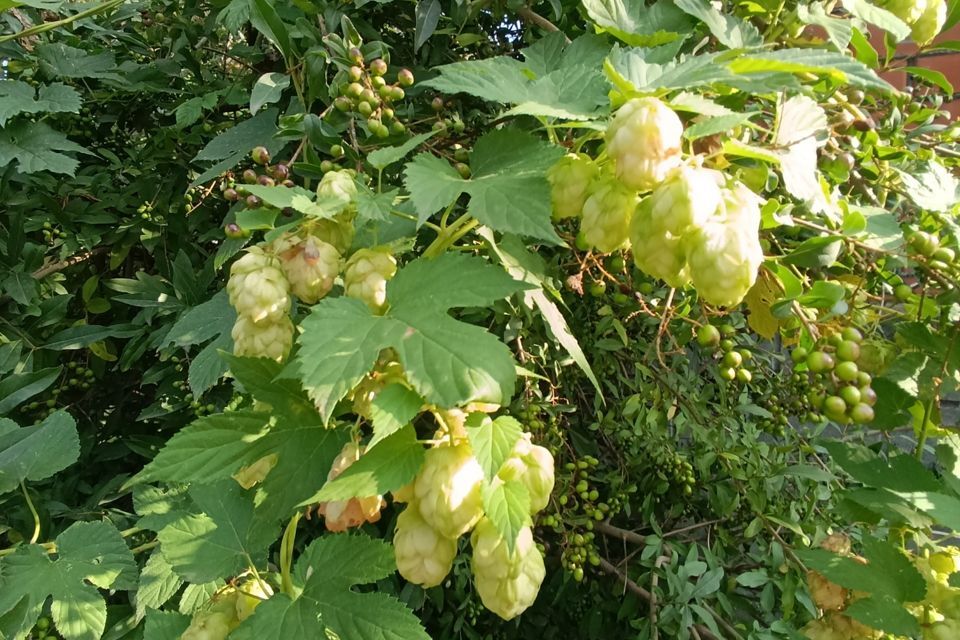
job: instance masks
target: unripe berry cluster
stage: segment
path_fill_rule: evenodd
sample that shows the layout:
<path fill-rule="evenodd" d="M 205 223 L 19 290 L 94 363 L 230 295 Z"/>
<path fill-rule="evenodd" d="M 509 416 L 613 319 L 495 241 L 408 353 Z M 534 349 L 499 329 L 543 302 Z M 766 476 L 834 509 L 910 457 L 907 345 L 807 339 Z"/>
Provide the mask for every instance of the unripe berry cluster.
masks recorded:
<path fill-rule="evenodd" d="M 393 84 L 387 83 L 386 76 L 389 69 L 386 61 L 378 58 L 366 63 L 364 56 L 358 48 L 354 48 L 349 51 L 348 55 L 352 64 L 340 75 L 339 94 L 334 100 L 334 107 L 341 112 L 364 118 L 366 129 L 372 137 L 383 138 L 404 133 L 406 126 L 396 117 L 395 106 L 406 97 L 404 88 L 412 86 L 415 78 L 409 69 L 401 69 L 397 74 L 396 80 Z"/>
<path fill-rule="evenodd" d="M 857 423 L 861 424 L 871 422 L 874 418 L 873 407 L 878 398 L 871 386 L 872 377 L 866 372 L 859 369 L 857 362 L 860 358 L 863 337 L 859 330 L 848 326 L 842 332 L 834 333 L 811 350 L 801 347 L 794 349 L 790 356 L 801 375 L 804 369 L 813 384 L 808 399 L 813 410 L 819 412 L 828 419 L 841 424 Z"/>
<path fill-rule="evenodd" d="M 724 324 L 719 327 L 709 324 L 704 324 L 697 330 L 697 342 L 702 347 L 713 351 L 714 356 L 718 361 L 720 367 L 719 374 L 721 378 L 727 381 L 732 381 L 736 380 L 745 384 L 751 382 L 754 373 L 747 366 L 753 358 L 752 352 L 748 349 L 735 349 L 736 345 L 733 339 L 737 331 L 732 325 Z"/>

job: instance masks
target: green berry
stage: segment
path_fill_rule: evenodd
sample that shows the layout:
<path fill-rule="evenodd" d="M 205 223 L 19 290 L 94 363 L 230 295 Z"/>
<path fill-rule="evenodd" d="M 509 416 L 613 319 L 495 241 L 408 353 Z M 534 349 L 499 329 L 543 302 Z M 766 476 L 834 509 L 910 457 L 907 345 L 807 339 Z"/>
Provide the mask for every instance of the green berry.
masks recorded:
<path fill-rule="evenodd" d="M 854 386 L 845 386 L 839 390 L 839 395 L 848 406 L 853 406 L 859 403 L 862 395 L 859 389 Z"/>
<path fill-rule="evenodd" d="M 408 87 L 414 85 L 414 76 L 412 72 L 408 69 L 402 69 L 398 74 L 398 79 L 397 77 L 398 84 L 404 87 Z"/>
<path fill-rule="evenodd" d="M 818 373 L 831 370 L 834 366 L 834 359 L 828 354 L 821 351 L 814 351 L 807 356 L 806 363 L 811 372 Z"/>
<path fill-rule="evenodd" d="M 897 286 L 894 290 L 894 294 L 897 299 L 901 301 L 905 301 L 910 299 L 913 295 L 913 291 L 912 288 L 905 284 L 902 284 Z"/>
<path fill-rule="evenodd" d="M 851 382 L 856 381 L 859 371 L 855 362 L 846 361 L 840 363 L 836 366 L 835 373 L 840 380 L 847 382 Z"/>
<path fill-rule="evenodd" d="M 737 378 L 740 382 L 745 383 L 751 382 L 752 378 L 752 373 L 747 369 L 742 368 L 737 370 Z"/>
<path fill-rule="evenodd" d="M 697 342 L 702 347 L 715 347 L 719 345 L 721 337 L 719 329 L 713 325 L 705 324 L 700 327 L 697 332 Z"/>
<path fill-rule="evenodd" d="M 371 73 L 376 76 L 380 76 L 384 75 L 387 71 L 388 67 L 386 62 L 379 58 L 372 61 L 369 66 Z"/>
<path fill-rule="evenodd" d="M 739 367 L 742 363 L 742 357 L 739 352 L 735 351 L 730 351 L 725 354 L 723 358 L 723 364 L 728 367 L 732 367 L 734 368 Z"/>
<path fill-rule="evenodd" d="M 270 153 L 264 146 L 258 146 L 251 151 L 250 158 L 256 163 L 260 165 L 265 165 L 269 163 L 270 159 Z"/>
<path fill-rule="evenodd" d="M 861 403 L 854 406 L 851 410 L 850 416 L 853 421 L 862 424 L 871 422 L 874 418 L 874 410 L 867 404 Z"/>
<path fill-rule="evenodd" d="M 823 409 L 825 414 L 832 419 L 838 419 L 843 417 L 847 409 L 847 405 L 841 397 L 837 396 L 828 396 L 824 401 Z"/>
<path fill-rule="evenodd" d="M 862 333 L 857 329 L 853 327 L 845 327 L 841 333 L 841 335 L 844 340 L 851 341 L 858 343 L 862 341 L 863 337 Z"/>
<path fill-rule="evenodd" d="M 852 340 L 844 340 L 837 345 L 836 352 L 836 357 L 842 361 L 855 361 L 859 358 L 860 352 L 860 347 L 858 343 Z"/>

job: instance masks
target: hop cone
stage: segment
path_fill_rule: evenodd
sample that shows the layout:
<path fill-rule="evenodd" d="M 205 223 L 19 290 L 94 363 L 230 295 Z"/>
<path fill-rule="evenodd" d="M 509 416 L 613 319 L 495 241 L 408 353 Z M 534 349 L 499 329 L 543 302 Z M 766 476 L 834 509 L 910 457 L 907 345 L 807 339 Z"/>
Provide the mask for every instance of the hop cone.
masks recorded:
<path fill-rule="evenodd" d="M 375 313 L 382 312 L 386 303 L 386 282 L 393 277 L 397 270 L 397 264 L 395 259 L 387 250 L 377 249 L 360 249 L 352 255 L 345 267 L 344 280 L 345 295 L 364 301 Z"/>
<path fill-rule="evenodd" d="M 481 493 L 483 473 L 468 444 L 437 447 L 426 451 L 424 464 L 415 482 L 414 495 L 423 519 L 443 536 L 450 538 L 456 538 L 470 530 L 483 515 Z"/>
<path fill-rule="evenodd" d="M 415 503 L 407 507 L 398 517 L 394 535 L 394 545 L 397 568 L 400 574 L 407 580 L 426 588 L 439 585 L 450 571 L 457 552 L 457 539 L 444 537 L 423 520 Z"/>
<path fill-rule="evenodd" d="M 355 211 L 349 209 L 332 218 L 319 220 L 314 223 L 312 233 L 316 238 L 333 246 L 342 256 L 348 252 L 352 244 L 355 233 L 353 221 L 355 217 Z"/>
<path fill-rule="evenodd" d="M 722 194 L 718 182 L 722 180 L 722 174 L 716 171 L 694 167 L 683 167 L 677 171 L 665 182 L 656 188 L 648 197 L 650 210 L 650 222 L 654 229 L 679 236 L 691 227 L 700 227 L 711 218 L 722 202 Z"/>
<path fill-rule="evenodd" d="M 368 522 L 379 522 L 382 507 L 386 505 L 382 495 L 366 497 L 356 497 L 345 500 L 338 500 L 321 503 L 316 511 L 325 517 L 325 526 L 329 531 L 340 532 L 363 525 Z M 327 477 L 328 482 L 334 479 L 361 457 L 362 450 L 356 443 L 347 442 L 333 463 Z"/>
<path fill-rule="evenodd" d="M 720 306 L 732 306 L 738 304 L 754 284 L 763 255 L 759 240 L 758 229 L 760 214 L 757 199 L 746 187 L 740 185 L 725 193 L 725 215 L 716 217 L 691 235 L 688 246 L 688 255 L 690 275 L 694 285 L 703 299 L 712 304 Z"/>
<path fill-rule="evenodd" d="M 294 327 L 290 319 L 285 317 L 276 322 L 256 324 L 245 315 L 238 315 L 232 331 L 232 335 L 234 342 L 234 353 L 239 356 L 268 358 L 275 361 L 280 362 L 288 355 L 293 343 Z"/>
<path fill-rule="evenodd" d="M 629 232 L 632 253 L 637 267 L 646 273 L 664 281 L 671 287 L 680 288 L 689 283 L 686 249 L 681 237 L 672 235 L 654 225 L 651 198 L 647 197 L 638 205 L 631 221 Z"/>
<path fill-rule="evenodd" d="M 211 607 L 198 613 L 193 616 L 190 625 L 181 636 L 181 640 L 224 640 L 230 632 L 238 626 L 240 621 L 237 615 L 237 604 L 239 595 L 234 589 L 216 596 Z"/>
<path fill-rule="evenodd" d="M 592 182 L 599 176 L 599 169 L 586 154 L 568 154 L 555 163 L 547 172 L 547 178 L 551 185 L 551 196 L 554 220 L 580 216 Z"/>
<path fill-rule="evenodd" d="M 947 15 L 947 6 L 945 0 L 927 0 L 927 3 L 919 17 L 912 25 L 911 33 L 913 41 L 919 45 L 923 45 L 931 41 L 940 31 L 945 23 Z"/>
<path fill-rule="evenodd" d="M 261 580 L 255 579 L 250 579 L 239 587 L 236 603 L 236 611 L 237 619 L 241 622 L 253 614 L 255 609 L 263 602 L 273 596 L 273 590 L 268 584 Z"/>
<path fill-rule="evenodd" d="M 477 525 L 471 537 L 472 553 L 472 569 L 477 590 L 484 606 L 506 620 L 514 618 L 534 603 L 545 574 L 543 559 L 533 540 L 531 529 L 525 526 L 520 532 L 513 553 L 509 552 L 506 542 L 489 518 L 483 518 Z"/>
<path fill-rule="evenodd" d="M 291 291 L 305 304 L 314 304 L 326 295 L 332 288 L 341 266 L 341 256 L 334 246 L 314 236 L 308 236 L 304 239 L 292 235 L 285 243 L 288 247 L 280 253 L 282 270 L 290 284 Z"/>
<path fill-rule="evenodd" d="M 246 316 L 252 323 L 275 323 L 286 317 L 290 309 L 289 285 L 283 273 L 278 259 L 266 253 L 259 247 L 252 247 L 245 255 L 233 264 L 227 287 L 230 302 L 241 316 Z"/>
<path fill-rule="evenodd" d="M 683 126 L 678 116 L 665 104 L 657 98 L 637 98 L 627 102 L 618 111 L 606 131 L 607 153 L 615 162 L 617 177 L 628 187 L 635 190 L 647 190 L 659 185 L 680 163 L 681 142 Z"/>
<path fill-rule="evenodd" d="M 923 629 L 923 640 L 955 640 L 960 637 L 960 620 L 954 619 L 945 619 Z"/>
<path fill-rule="evenodd" d="M 609 253 L 623 246 L 628 240 L 630 219 L 637 200 L 636 194 L 618 181 L 609 178 L 598 184 L 583 206 L 583 216 L 581 221 L 580 232 L 587 243 L 602 252 Z"/>
<path fill-rule="evenodd" d="M 357 198 L 357 188 L 352 175 L 346 170 L 328 171 L 323 177 L 317 188 L 317 194 L 320 199 L 330 199 L 340 201 L 343 207 L 349 206 Z"/>
<path fill-rule="evenodd" d="M 515 479 L 519 480 L 526 488 L 530 497 L 530 511 L 531 515 L 543 510 L 547 505 L 555 483 L 554 466 L 554 459 L 549 450 L 541 446 L 532 444 L 530 433 L 525 433 L 517 443 L 510 459 L 505 462 L 504 466 L 498 474 L 504 481 Z"/>
<path fill-rule="evenodd" d="M 372 420 L 371 409 L 371 403 L 382 390 L 392 383 L 403 381 L 405 372 L 399 362 L 391 361 L 379 366 L 365 377 L 361 381 L 354 389 L 351 395 L 354 413 Z"/>

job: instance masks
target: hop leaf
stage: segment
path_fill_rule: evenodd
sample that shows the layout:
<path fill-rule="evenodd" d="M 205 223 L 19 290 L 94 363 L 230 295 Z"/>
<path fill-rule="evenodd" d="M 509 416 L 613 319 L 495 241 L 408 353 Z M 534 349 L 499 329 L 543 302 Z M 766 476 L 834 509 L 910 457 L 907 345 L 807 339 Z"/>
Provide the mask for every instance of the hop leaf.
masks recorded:
<path fill-rule="evenodd" d="M 439 585 L 450 571 L 457 551 L 457 542 L 455 538 L 446 537 L 432 527 L 422 518 L 417 503 L 412 503 L 398 516 L 394 537 L 395 556 L 399 573 L 407 580 L 426 588 Z"/>
<path fill-rule="evenodd" d="M 107 617 L 106 604 L 98 589 L 134 589 L 137 570 L 136 562 L 116 528 L 105 522 L 82 522 L 73 524 L 56 538 L 57 559 L 53 561 L 39 545 L 23 545 L 0 562 L 0 635 L 12 638 L 24 638 L 41 613 L 47 598 L 52 597 L 51 611 L 58 631 L 66 640 L 97 640 L 103 633 Z"/>
<path fill-rule="evenodd" d="M 588 244 L 605 253 L 613 252 L 628 241 L 630 220 L 638 198 L 635 193 L 616 180 L 608 178 L 599 184 L 583 205 L 583 217 L 581 221 L 581 233 Z"/>
<path fill-rule="evenodd" d="M 637 190 L 651 189 L 666 178 L 670 172 L 679 166 L 683 126 L 678 116 L 665 104 L 657 98 L 637 98 L 627 102 L 618 110 L 606 133 L 607 153 L 615 162 L 617 178 L 627 187 Z"/>
<path fill-rule="evenodd" d="M 543 558 L 534 543 L 531 528 L 525 527 L 521 530 L 512 553 L 508 550 L 508 545 L 490 519 L 484 518 L 477 525 L 471 537 L 471 544 L 473 548 L 472 566 L 476 587 L 484 606 L 506 620 L 514 618 L 534 603 L 545 574 Z"/>
<path fill-rule="evenodd" d="M 467 443 L 455 446 L 437 447 L 427 451 L 423 467 L 415 482 L 414 493 L 422 518 L 441 534 L 449 538 L 456 538 L 470 530 L 483 515 L 481 489 L 482 491 L 483 471 Z"/>

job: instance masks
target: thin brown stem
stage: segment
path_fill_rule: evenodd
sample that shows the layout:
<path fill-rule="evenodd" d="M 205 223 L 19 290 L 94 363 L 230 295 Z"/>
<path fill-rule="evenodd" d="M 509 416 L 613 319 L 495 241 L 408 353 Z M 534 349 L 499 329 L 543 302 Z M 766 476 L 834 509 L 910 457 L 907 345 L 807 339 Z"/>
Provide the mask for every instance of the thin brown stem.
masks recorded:
<path fill-rule="evenodd" d="M 530 7 L 522 7 L 516 13 L 525 21 L 550 32 L 558 32 L 561 30 L 548 19 L 532 10 Z M 565 39 L 568 44 L 572 41 L 565 35 Z"/>
<path fill-rule="evenodd" d="M 40 281 L 47 276 L 65 269 L 69 267 L 86 261 L 98 255 L 109 251 L 108 247 L 101 246 L 86 252 L 80 253 L 65 259 L 47 264 L 41 267 L 32 273 L 32 277 Z"/>

